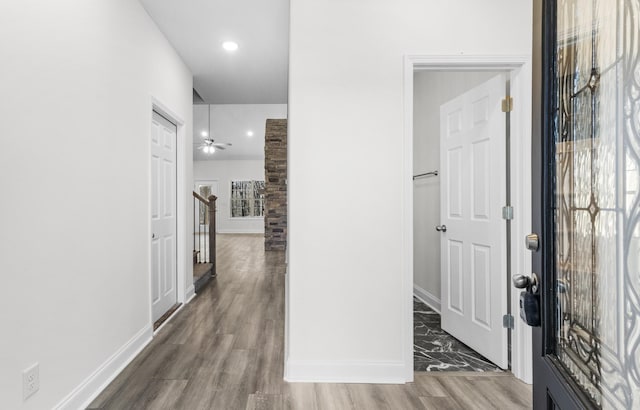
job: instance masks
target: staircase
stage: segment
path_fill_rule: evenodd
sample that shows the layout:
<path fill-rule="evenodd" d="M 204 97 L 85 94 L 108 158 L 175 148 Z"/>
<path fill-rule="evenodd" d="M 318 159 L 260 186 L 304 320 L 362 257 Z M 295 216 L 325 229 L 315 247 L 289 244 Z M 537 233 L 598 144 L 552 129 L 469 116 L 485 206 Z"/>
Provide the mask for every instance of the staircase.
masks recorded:
<path fill-rule="evenodd" d="M 213 278 L 216 276 L 216 217 L 215 219 L 217 197 L 212 194 L 207 199 L 193 191 L 194 218 L 193 223 L 194 246 L 193 255 L 193 276 L 195 291 L 197 293 Z"/>

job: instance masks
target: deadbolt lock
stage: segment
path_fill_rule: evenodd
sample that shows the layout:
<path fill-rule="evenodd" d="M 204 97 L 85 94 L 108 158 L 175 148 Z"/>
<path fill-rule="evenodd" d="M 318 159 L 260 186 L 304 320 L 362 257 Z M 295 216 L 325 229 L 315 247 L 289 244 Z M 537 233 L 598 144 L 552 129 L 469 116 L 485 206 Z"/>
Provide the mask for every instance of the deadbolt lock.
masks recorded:
<path fill-rule="evenodd" d="M 531 251 L 537 251 L 539 248 L 539 238 L 537 234 L 536 233 L 532 233 L 525 236 L 525 244 L 527 249 Z"/>

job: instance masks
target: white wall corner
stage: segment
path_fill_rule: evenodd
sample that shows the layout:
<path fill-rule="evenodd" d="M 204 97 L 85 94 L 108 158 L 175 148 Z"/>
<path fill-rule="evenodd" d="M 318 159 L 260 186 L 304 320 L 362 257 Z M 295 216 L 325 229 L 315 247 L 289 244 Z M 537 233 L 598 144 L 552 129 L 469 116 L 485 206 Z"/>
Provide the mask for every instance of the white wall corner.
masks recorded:
<path fill-rule="evenodd" d="M 512 331 L 512 341 L 513 345 L 519 346 L 519 350 L 515 351 L 512 357 L 512 372 L 515 377 L 528 384 L 533 384 L 532 353 L 532 330 L 519 316 L 519 312 L 514 312 L 515 327 Z M 519 292 L 516 292 L 519 296 Z"/>
<path fill-rule="evenodd" d="M 290 286 L 289 282 L 290 280 L 289 267 L 287 262 L 286 262 L 284 284 L 285 288 L 285 303 L 284 307 L 285 315 L 284 319 L 285 323 L 284 333 L 284 358 L 285 356 L 284 365 L 284 378 L 285 380 L 289 377 L 287 372 L 288 368 L 286 364 L 289 360 L 289 351 L 290 321 L 289 309 L 290 307 Z M 288 251 L 289 247 L 287 245 L 285 255 L 285 262 L 287 259 Z M 287 238 L 288 241 L 288 235 Z"/>
<path fill-rule="evenodd" d="M 403 176 L 402 183 L 402 200 L 401 204 L 403 233 L 402 238 L 402 277 L 403 331 L 403 381 L 412 383 L 414 375 L 414 359 L 413 355 L 414 343 L 413 332 L 414 328 L 413 317 L 413 307 L 412 288 L 414 281 L 414 227 L 413 208 L 414 204 L 413 185 L 413 130 L 413 102 L 414 88 L 413 79 L 414 64 L 410 57 L 405 56 L 403 67 L 403 116 L 402 163 Z"/>
<path fill-rule="evenodd" d="M 150 323 L 139 331 L 91 374 L 60 402 L 53 408 L 57 410 L 76 409 L 85 408 L 103 391 L 145 347 L 153 339 L 153 329 Z"/>
<path fill-rule="evenodd" d="M 414 296 L 416 297 L 428 306 L 434 310 L 438 313 L 441 313 L 441 300 L 437 297 L 414 283 Z"/>
<path fill-rule="evenodd" d="M 344 361 L 330 362 L 332 361 L 298 361 L 288 359 L 285 364 L 285 381 L 290 382 L 340 383 L 362 383 L 385 384 L 404 384 L 406 380 L 405 364 L 403 361 L 391 362 L 366 362 Z"/>

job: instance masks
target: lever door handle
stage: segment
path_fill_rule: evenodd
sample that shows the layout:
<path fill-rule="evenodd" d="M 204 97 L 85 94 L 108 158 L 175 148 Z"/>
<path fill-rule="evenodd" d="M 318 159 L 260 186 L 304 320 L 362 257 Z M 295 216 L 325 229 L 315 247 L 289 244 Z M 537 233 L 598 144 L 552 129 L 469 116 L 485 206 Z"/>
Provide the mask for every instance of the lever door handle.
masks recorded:
<path fill-rule="evenodd" d="M 438 225 L 435 227 L 436 231 L 441 232 L 446 232 L 447 230 L 447 229 L 446 225 Z"/>

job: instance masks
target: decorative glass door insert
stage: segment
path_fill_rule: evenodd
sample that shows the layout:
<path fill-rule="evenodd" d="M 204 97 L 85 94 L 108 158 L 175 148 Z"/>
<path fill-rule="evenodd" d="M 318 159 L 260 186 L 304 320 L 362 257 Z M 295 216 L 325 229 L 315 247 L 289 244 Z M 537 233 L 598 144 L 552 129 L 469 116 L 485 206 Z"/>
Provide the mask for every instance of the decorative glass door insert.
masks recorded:
<path fill-rule="evenodd" d="M 555 222 L 554 269 L 556 281 L 555 355 L 570 376 L 597 406 L 605 408 L 640 408 L 640 167 L 640 0 L 558 0 L 556 9 L 557 15 L 555 58 L 555 84 L 556 96 L 554 132 L 555 144 L 555 187 L 554 216 Z"/>

